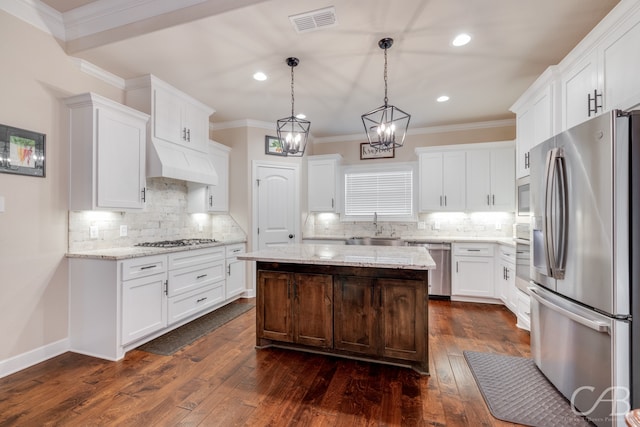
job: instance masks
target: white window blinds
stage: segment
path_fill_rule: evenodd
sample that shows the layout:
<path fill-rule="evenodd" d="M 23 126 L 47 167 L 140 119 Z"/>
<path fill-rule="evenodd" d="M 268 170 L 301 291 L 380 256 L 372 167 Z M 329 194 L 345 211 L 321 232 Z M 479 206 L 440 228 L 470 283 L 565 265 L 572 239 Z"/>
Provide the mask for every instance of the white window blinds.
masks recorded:
<path fill-rule="evenodd" d="M 345 216 L 372 216 L 375 212 L 379 216 L 407 217 L 413 215 L 413 170 L 400 170 L 396 171 L 364 172 L 345 172 Z"/>

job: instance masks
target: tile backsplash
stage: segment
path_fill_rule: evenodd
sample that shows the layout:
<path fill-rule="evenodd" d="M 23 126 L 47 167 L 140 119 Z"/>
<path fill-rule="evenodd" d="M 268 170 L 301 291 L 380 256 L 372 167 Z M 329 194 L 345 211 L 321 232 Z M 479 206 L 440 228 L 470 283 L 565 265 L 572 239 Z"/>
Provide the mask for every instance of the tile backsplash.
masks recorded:
<path fill-rule="evenodd" d="M 225 214 L 191 214 L 187 212 L 187 184 L 183 181 L 164 178 L 147 178 L 147 199 L 144 211 L 138 212 L 69 211 L 69 251 L 79 251 L 126 247 L 142 242 L 188 238 L 214 238 L 218 240 L 226 240 L 246 238 L 246 234 L 230 216 Z M 97 227 L 98 238 L 92 238 L 90 232 L 91 227 Z M 127 226 L 127 237 L 121 237 L 120 233 L 121 226 Z"/>
<path fill-rule="evenodd" d="M 307 238 L 318 237 L 338 237 L 371 236 L 415 238 L 444 236 L 449 237 L 513 237 L 514 213 L 494 212 L 462 213 L 443 213 L 435 213 L 419 214 L 417 222 L 387 222 L 378 220 L 377 224 L 371 222 L 355 221 L 341 221 L 339 214 L 325 213 L 309 214 L 304 224 L 303 231 L 303 236 Z"/>

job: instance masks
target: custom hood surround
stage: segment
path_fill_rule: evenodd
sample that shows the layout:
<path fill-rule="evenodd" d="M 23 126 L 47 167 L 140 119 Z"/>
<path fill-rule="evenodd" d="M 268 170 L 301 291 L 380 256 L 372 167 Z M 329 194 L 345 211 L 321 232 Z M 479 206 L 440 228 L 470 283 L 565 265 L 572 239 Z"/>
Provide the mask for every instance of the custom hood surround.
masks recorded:
<path fill-rule="evenodd" d="M 209 132 L 209 117 L 216 111 L 152 75 L 148 74 L 137 78 L 126 80 L 126 104 L 149 114 L 150 118 L 147 140 L 146 161 L 146 177 L 163 177 L 210 185 L 218 185 L 218 176 L 211 160 L 208 148 Z"/>

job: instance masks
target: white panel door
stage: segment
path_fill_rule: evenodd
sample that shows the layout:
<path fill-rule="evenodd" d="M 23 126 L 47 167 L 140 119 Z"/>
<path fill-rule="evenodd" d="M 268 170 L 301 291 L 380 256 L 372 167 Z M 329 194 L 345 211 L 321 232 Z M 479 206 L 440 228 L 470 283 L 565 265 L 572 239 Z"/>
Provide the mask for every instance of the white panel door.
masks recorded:
<path fill-rule="evenodd" d="M 597 54 L 594 52 L 567 72 L 562 79 L 562 105 L 563 131 L 587 120 L 590 117 L 588 95 L 593 96 L 594 90 L 598 88 L 597 75 Z M 591 117 L 595 114 L 591 112 Z M 600 108 L 597 112 L 601 112 Z"/>
<path fill-rule="evenodd" d="M 134 208 L 141 209 L 144 205 L 141 194 L 142 190 L 145 186 L 145 131 L 140 126 L 140 122 L 132 119 L 122 114 L 105 109 L 100 108 L 96 110 L 97 118 L 97 146 L 98 153 L 97 160 L 97 206 L 104 208 Z"/>
<path fill-rule="evenodd" d="M 258 249 L 263 249 L 267 247 L 283 245 L 300 241 L 296 234 L 296 216 L 298 211 L 297 202 L 297 177 L 296 170 L 292 168 L 260 165 L 257 169 L 257 180 L 258 204 L 257 208 L 258 220 Z"/>
<path fill-rule="evenodd" d="M 447 152 L 443 153 L 443 195 L 444 209 L 448 211 L 464 211 L 466 206 L 466 153 L 462 151 L 457 151 L 453 152 Z"/>
<path fill-rule="evenodd" d="M 419 208 L 421 212 L 428 211 L 439 211 L 444 209 L 443 200 L 443 153 L 425 153 L 419 155 L 419 176 L 420 182 L 419 189 L 420 193 L 419 202 Z"/>

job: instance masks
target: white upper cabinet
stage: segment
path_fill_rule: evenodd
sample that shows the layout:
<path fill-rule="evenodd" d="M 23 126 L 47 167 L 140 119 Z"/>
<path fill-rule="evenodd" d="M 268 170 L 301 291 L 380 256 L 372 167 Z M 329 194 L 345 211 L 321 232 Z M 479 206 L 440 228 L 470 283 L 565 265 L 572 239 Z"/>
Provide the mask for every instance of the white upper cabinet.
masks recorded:
<path fill-rule="evenodd" d="M 146 128 L 149 116 L 91 92 L 65 99 L 70 109 L 70 181 L 69 210 L 135 210 L 144 208 L 145 186 L 145 158 Z"/>
<path fill-rule="evenodd" d="M 218 185 L 207 185 L 188 182 L 188 213 L 223 213 L 229 211 L 229 159 L 231 148 L 213 141 L 209 141 L 209 157 L 216 171 L 218 178 Z"/>
<path fill-rule="evenodd" d="M 556 66 L 551 66 L 536 81 L 516 102 L 511 109 L 517 116 L 516 161 L 516 179 L 529 175 L 530 162 L 529 153 L 530 149 L 557 133 L 558 122 L 557 117 L 559 110 L 556 106 L 558 98 L 558 87 Z"/>
<path fill-rule="evenodd" d="M 308 174 L 307 172 L 308 186 L 308 206 L 309 212 L 338 212 L 339 189 L 338 184 L 340 181 L 338 178 L 339 168 L 342 158 L 340 155 L 320 155 L 316 156 L 308 156 L 307 160 Z"/>
<path fill-rule="evenodd" d="M 640 105 L 640 80 L 637 76 L 640 72 L 640 55 L 636 54 L 640 40 L 640 1 L 623 1 L 610 12 L 558 66 L 561 70 L 562 106 L 562 131 L 570 128 L 592 117 L 614 109 L 626 110 Z"/>
<path fill-rule="evenodd" d="M 468 150 L 466 154 L 466 210 L 471 211 L 494 211 L 513 212 L 515 208 L 515 156 L 513 144 L 506 148 L 497 148 L 478 150 Z"/>
<path fill-rule="evenodd" d="M 597 53 L 594 51 L 562 74 L 561 86 L 562 88 L 562 117 L 563 129 L 568 129 L 602 112 L 602 91 L 598 85 L 598 74 Z"/>
<path fill-rule="evenodd" d="M 208 152 L 209 116 L 214 113 L 214 110 L 152 75 L 147 75 L 127 80 L 126 103 L 151 115 L 151 137 L 187 147 L 200 152 Z"/>
<path fill-rule="evenodd" d="M 419 158 L 419 208 L 420 212 L 441 211 L 465 211 L 465 150 L 449 150 L 439 151 L 428 148 L 417 148 L 416 152 Z"/>

